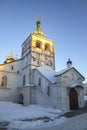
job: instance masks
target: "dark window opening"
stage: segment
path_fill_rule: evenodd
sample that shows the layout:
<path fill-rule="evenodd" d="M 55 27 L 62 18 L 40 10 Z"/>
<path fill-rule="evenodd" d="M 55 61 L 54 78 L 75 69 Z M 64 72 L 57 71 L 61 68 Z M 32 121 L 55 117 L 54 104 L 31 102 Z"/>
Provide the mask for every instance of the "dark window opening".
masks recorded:
<path fill-rule="evenodd" d="M 33 61 L 36 61 L 36 59 L 37 58 L 33 57 Z"/>
<path fill-rule="evenodd" d="M 45 46 L 45 50 L 49 50 L 49 44 L 46 44 Z"/>
<path fill-rule="evenodd" d="M 19 74 L 19 71 L 17 71 L 17 74 Z"/>
<path fill-rule="evenodd" d="M 41 48 L 41 42 L 40 41 L 36 41 L 36 48 Z"/>
<path fill-rule="evenodd" d="M 47 86 L 47 93 L 50 97 L 50 86 Z"/>
<path fill-rule="evenodd" d="M 13 66 L 11 66 L 11 70 L 13 70 Z"/>
<path fill-rule="evenodd" d="M 23 105 L 23 102 L 24 98 L 22 92 L 19 96 L 19 104 Z"/>
<path fill-rule="evenodd" d="M 38 85 L 41 86 L 41 78 L 39 78 L 38 81 Z"/>
<path fill-rule="evenodd" d="M 23 75 L 23 85 L 25 85 L 25 75 Z"/>

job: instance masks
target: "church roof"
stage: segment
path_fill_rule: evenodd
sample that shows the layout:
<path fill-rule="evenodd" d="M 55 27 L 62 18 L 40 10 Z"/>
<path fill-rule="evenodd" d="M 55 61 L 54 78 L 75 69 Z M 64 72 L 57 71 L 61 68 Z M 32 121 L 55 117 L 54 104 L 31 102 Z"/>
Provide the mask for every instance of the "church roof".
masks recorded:
<path fill-rule="evenodd" d="M 49 67 L 50 66 L 44 65 L 46 66 L 43 66 L 36 68 L 39 72 L 40 70 L 40 74 L 41 72 L 50 82 L 55 83 L 55 76 L 57 73 L 57 72 Z"/>
<path fill-rule="evenodd" d="M 71 70 L 73 70 L 79 74 L 83 79 L 84 80 L 85 80 L 84 76 L 77 71 L 74 67 L 68 68 L 66 68 L 58 72 L 57 72 L 48 66 L 46 65 L 44 66 L 43 66 L 36 68 L 39 72 L 47 78 L 50 82 L 55 83 L 56 83 L 56 79 L 55 78 L 56 76 L 60 76 L 67 72 Z"/>
<path fill-rule="evenodd" d="M 83 75 L 77 71 L 74 67 L 70 67 L 72 68 L 66 68 L 58 72 L 57 73 L 55 76 L 60 76 L 69 71 L 72 70 L 76 71 L 83 79 L 85 79 Z"/>
<path fill-rule="evenodd" d="M 62 70 L 56 73 L 58 74 L 55 76 L 60 76 L 70 70 L 72 68 L 66 68 Z"/>

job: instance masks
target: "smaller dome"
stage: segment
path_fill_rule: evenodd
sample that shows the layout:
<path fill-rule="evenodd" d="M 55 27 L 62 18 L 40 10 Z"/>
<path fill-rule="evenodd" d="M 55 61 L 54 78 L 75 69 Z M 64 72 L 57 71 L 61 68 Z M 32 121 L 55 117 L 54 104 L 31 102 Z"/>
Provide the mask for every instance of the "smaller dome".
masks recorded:
<path fill-rule="evenodd" d="M 72 60 L 71 62 L 70 57 L 67 62 L 67 68 L 71 68 L 72 64 Z"/>
<path fill-rule="evenodd" d="M 72 64 L 72 60 L 71 62 L 70 57 L 67 62 L 67 64 Z"/>
<path fill-rule="evenodd" d="M 47 37 L 46 36 L 42 30 L 40 24 L 41 26 L 40 18 L 38 18 L 38 21 L 36 23 L 37 26 L 33 33 L 33 34 L 38 35 L 43 37 Z"/>
<path fill-rule="evenodd" d="M 4 63 L 9 63 L 14 61 L 15 59 L 10 57 L 9 59 L 8 57 Z"/>

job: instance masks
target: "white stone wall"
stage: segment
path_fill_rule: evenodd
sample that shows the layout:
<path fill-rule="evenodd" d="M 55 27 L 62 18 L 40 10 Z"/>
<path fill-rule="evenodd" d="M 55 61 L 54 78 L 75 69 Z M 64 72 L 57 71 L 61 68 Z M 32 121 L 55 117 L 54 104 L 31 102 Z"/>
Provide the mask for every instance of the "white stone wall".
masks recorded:
<path fill-rule="evenodd" d="M 23 96 L 23 105 L 26 106 L 30 104 L 31 104 L 31 100 L 30 97 L 31 99 L 30 95 L 31 97 L 30 90 L 30 86 L 24 86 L 26 87 L 22 87 L 18 88 L 19 94 L 18 93 L 19 97 L 21 93 Z M 18 101 L 19 102 L 20 102 L 19 99 L 20 100 L 18 96 Z"/>
<path fill-rule="evenodd" d="M 56 84 L 52 86 L 51 95 L 51 99 L 53 103 L 56 108 L 61 109 L 62 108 L 61 99 L 62 101 L 61 96 L 62 96 L 61 93 L 61 86 L 57 84 Z"/>
<path fill-rule="evenodd" d="M 1 89 L 0 87 L 0 101 L 9 101 L 10 102 L 11 101 L 17 103 L 18 101 L 18 94 L 16 88 L 15 90 L 11 89 Z"/>
<path fill-rule="evenodd" d="M 62 95 L 63 109 L 65 110 L 69 110 L 70 109 L 69 102 L 69 96 L 67 92 L 67 87 L 70 87 L 71 88 L 76 86 L 77 85 L 83 86 L 82 83 L 81 77 L 79 81 L 79 78 L 81 76 L 77 75 L 75 74 L 77 73 L 72 73 L 74 74 L 74 78 L 70 77 L 68 76 L 70 76 L 72 72 L 70 70 L 70 72 L 65 74 L 65 75 L 62 76 L 62 87 L 63 91 L 62 89 Z M 77 91 L 78 95 L 78 99 L 79 107 L 83 107 L 84 105 L 84 100 L 83 89 L 81 89 L 79 87 Z M 65 76 L 69 77 L 70 78 L 65 78 Z M 63 78 L 64 76 L 64 80 Z M 80 91 L 79 90 L 80 89 Z"/>
<path fill-rule="evenodd" d="M 65 84 L 70 86 L 70 84 L 77 83 L 78 84 L 82 84 L 82 79 L 80 75 L 77 75 L 79 74 L 73 71 L 75 70 L 71 70 L 65 73 L 61 76 L 62 84 L 64 83 L 65 86 Z"/>
<path fill-rule="evenodd" d="M 69 95 L 69 89 L 73 87 L 77 87 L 75 86 L 79 85 L 83 87 L 83 82 L 82 84 L 83 80 L 82 77 L 76 72 L 74 71 L 76 70 L 71 70 L 65 73 L 60 76 L 58 76 L 57 75 L 56 80 L 60 85 L 58 86 L 61 86 L 61 93 L 60 91 L 61 95 L 61 101 L 62 107 L 61 108 L 65 111 L 70 110 Z M 78 94 L 78 99 L 79 107 L 83 107 L 84 105 L 84 88 L 78 88 L 77 92 Z"/>
<path fill-rule="evenodd" d="M 47 87 L 49 84 L 51 88 L 52 87 L 51 84 L 52 83 L 48 83 L 50 82 L 41 74 L 36 70 L 34 70 L 34 76 L 33 74 L 34 78 L 33 77 L 34 81 L 33 82 L 36 88 L 35 87 L 35 92 L 34 97 L 35 95 L 34 100 L 35 98 L 35 103 L 43 105 L 43 106 L 47 104 L 51 104 L 52 106 L 52 102 L 50 98 L 47 94 Z M 39 86 L 39 77 L 41 79 L 41 83 Z M 39 93 L 39 94 L 38 95 L 38 93 Z"/>
<path fill-rule="evenodd" d="M 8 71 L 15 72 L 20 71 L 21 66 L 22 64 L 21 65 L 22 60 L 21 59 L 13 62 L 0 65 L 0 71 Z M 11 66 L 13 66 L 13 70 L 12 71 Z"/>
<path fill-rule="evenodd" d="M 21 60 L 18 60 L 20 61 L 9 63 L 10 64 L 6 64 L 2 66 L 0 66 L 0 87 L 1 85 L 2 77 L 5 76 L 7 76 L 7 84 L 6 88 L 12 88 L 10 89 L 15 88 L 21 85 Z M 11 66 L 13 66 L 13 70 L 11 70 Z"/>
<path fill-rule="evenodd" d="M 51 107 L 61 108 L 61 87 L 57 85 L 59 84 L 52 84 L 49 80 L 45 79 L 47 78 L 43 76 L 38 70 L 34 70 L 34 79 L 33 77 L 34 81 L 33 82 L 36 87 L 35 96 L 35 103 L 39 103 L 39 104 L 47 106 L 47 104 L 53 106 Z M 47 86 L 50 86 L 50 95 L 47 94 Z M 41 85 L 37 84 L 39 83 L 39 77 L 41 80 Z"/>
<path fill-rule="evenodd" d="M 15 89 L 21 85 L 21 60 L 17 60 L 19 61 L 16 61 L 2 65 L 0 67 L 0 101 L 6 101 L 19 102 L 17 101 L 18 97 L 17 89 Z M 6 88 L 2 87 L 1 88 L 2 77 L 5 76 L 7 77 L 7 83 Z M 12 71 L 12 67 L 13 65 L 13 69 Z"/>
<path fill-rule="evenodd" d="M 36 87 L 34 90 L 34 104 L 37 104 L 45 107 L 49 107 L 54 108 L 55 107 L 53 103 L 50 99 L 51 98 L 47 98 L 49 97 L 44 93 L 42 92 L 40 88 Z"/>
<path fill-rule="evenodd" d="M 21 79 L 22 83 L 21 86 L 23 86 L 23 77 L 25 74 L 25 85 L 29 85 L 29 80 L 30 82 L 29 75 L 29 67 L 26 67 L 22 72 Z"/>
<path fill-rule="evenodd" d="M 84 95 L 87 95 L 87 83 L 85 83 L 83 84 L 84 88 Z"/>
<path fill-rule="evenodd" d="M 80 109 L 82 107 L 84 107 L 84 88 L 80 88 L 78 96 L 79 105 Z"/>

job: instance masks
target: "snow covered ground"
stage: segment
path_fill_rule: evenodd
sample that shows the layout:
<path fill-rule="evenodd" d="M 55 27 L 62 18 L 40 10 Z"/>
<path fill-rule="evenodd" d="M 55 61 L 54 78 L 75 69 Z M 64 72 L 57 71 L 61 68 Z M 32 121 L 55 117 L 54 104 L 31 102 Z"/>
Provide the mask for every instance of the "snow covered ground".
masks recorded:
<path fill-rule="evenodd" d="M 85 127 L 86 127 L 87 130 L 87 113 L 82 115 L 77 116 L 69 119 L 68 117 L 68 119 L 61 114 L 63 114 L 61 110 L 56 109 L 46 108 L 36 105 L 30 105 L 26 107 L 22 106 L 22 105 L 9 102 L 0 102 L 0 128 L 4 128 L 3 127 L 8 129 L 9 130 L 17 129 L 22 130 L 29 129 L 27 130 L 31 129 L 35 129 L 37 128 L 39 130 L 43 128 L 43 127 L 48 129 L 49 126 L 49 129 L 53 127 L 54 128 L 56 128 L 56 125 L 58 129 L 60 128 L 61 130 L 65 130 L 65 126 L 66 126 L 66 130 L 68 130 L 68 126 L 69 128 L 69 130 L 71 130 L 71 126 L 75 126 L 74 125 L 78 128 L 75 129 L 78 130 L 79 126 L 81 127 L 80 125 L 82 125 L 82 128 Z M 85 103 L 87 100 L 87 96 L 84 96 Z M 73 122 L 75 122 L 76 123 L 72 125 Z M 66 123 L 71 122 L 68 124 Z M 82 122 L 83 122 L 85 123 L 82 124 Z M 80 118 L 81 116 L 81 120 Z M 70 127 L 69 125 L 70 123 Z M 80 129 L 82 130 L 84 129 Z M 81 124 L 80 123 L 81 121 Z"/>
<path fill-rule="evenodd" d="M 87 113 L 83 113 L 85 114 L 82 114 L 69 118 L 65 121 L 62 123 L 58 125 L 54 125 L 50 127 L 43 128 L 33 129 L 26 129 L 27 130 L 87 130 Z M 21 130 L 21 129 L 20 128 L 20 130 Z M 24 129 L 24 130 L 25 130 L 25 129 Z"/>
<path fill-rule="evenodd" d="M 0 126 L 1 128 L 4 127 L 8 128 L 8 130 L 11 130 L 15 128 L 18 128 L 22 130 L 23 129 L 35 128 L 46 127 L 55 125 L 60 124 L 67 120 L 67 118 L 66 118 L 62 116 L 61 117 L 62 111 L 57 109 L 52 109 L 46 108 L 36 105 L 30 105 L 27 107 L 22 106 L 22 105 L 9 102 L 0 102 Z"/>

